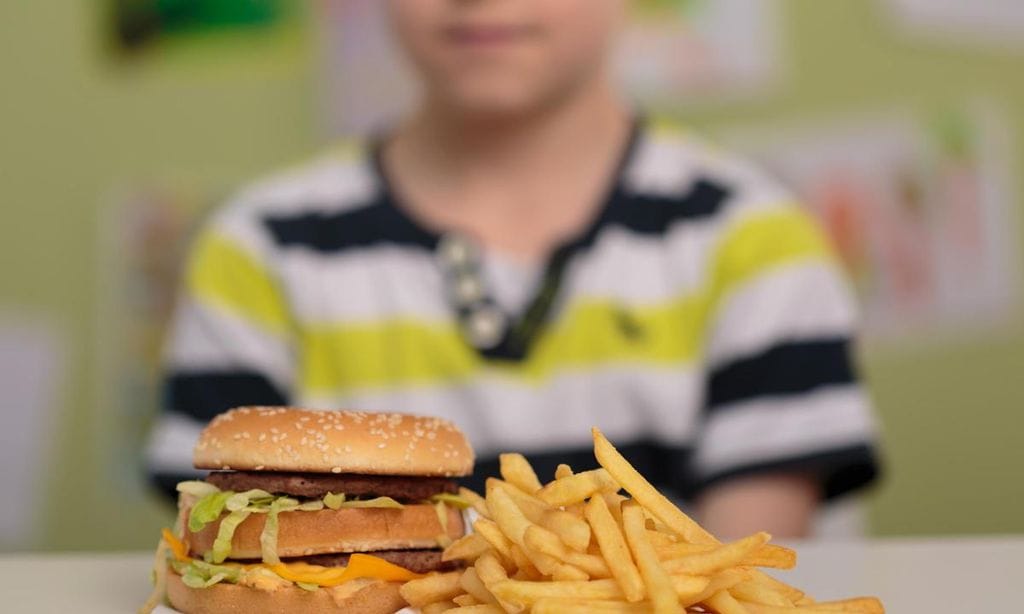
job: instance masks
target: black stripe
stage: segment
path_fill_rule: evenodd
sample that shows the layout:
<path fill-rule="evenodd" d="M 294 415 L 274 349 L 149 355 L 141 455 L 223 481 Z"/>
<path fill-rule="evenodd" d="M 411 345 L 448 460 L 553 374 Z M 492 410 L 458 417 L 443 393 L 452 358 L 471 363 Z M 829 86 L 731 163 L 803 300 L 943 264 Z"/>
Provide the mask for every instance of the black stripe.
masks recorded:
<path fill-rule="evenodd" d="M 440 238 L 437 234 L 422 227 L 406 215 L 385 193 L 376 201 L 356 209 L 330 213 L 314 211 L 296 215 L 267 217 L 262 221 L 276 244 L 282 247 L 301 247 L 322 253 L 333 253 L 385 244 L 405 245 L 433 250 Z M 605 227 L 615 225 L 643 235 L 663 235 L 674 223 L 711 217 L 717 214 L 729 197 L 730 191 L 724 186 L 709 179 L 699 179 L 688 192 L 677 196 L 614 193 L 601 215 L 587 232 L 555 252 L 556 257 L 564 258 L 593 245 Z"/>
<path fill-rule="evenodd" d="M 842 448 L 793 456 L 762 462 L 740 465 L 702 477 L 694 481 L 690 490 L 684 493 L 687 498 L 692 498 L 705 489 L 716 484 L 738 477 L 769 473 L 802 473 L 810 475 L 820 483 L 822 498 L 826 500 L 835 498 L 863 487 L 877 479 L 880 472 L 880 465 L 876 449 L 866 444 L 860 444 Z"/>
<path fill-rule="evenodd" d="M 271 216 L 264 219 L 264 224 L 276 243 L 282 247 L 302 247 L 323 253 L 335 253 L 355 248 L 363 248 L 383 244 L 394 244 L 421 247 L 432 250 L 436 247 L 437 237 L 415 225 L 397 209 L 381 200 L 356 209 L 332 213 L 312 212 L 289 216 Z"/>
<path fill-rule="evenodd" d="M 690 448 L 670 446 L 652 441 L 642 441 L 617 445 L 617 449 L 650 481 L 668 494 L 678 494 L 692 489 L 687 480 L 692 452 Z M 581 447 L 524 454 L 537 473 L 542 484 L 552 480 L 557 465 L 563 463 L 570 465 L 575 472 L 598 468 L 592 447 Z M 462 479 L 463 484 L 482 493 L 487 477 L 501 477 L 498 458 L 478 458 L 473 476 Z"/>
<path fill-rule="evenodd" d="M 251 371 L 231 371 L 225 372 L 180 373 L 171 374 L 164 383 L 165 409 L 178 412 L 202 421 L 209 421 L 215 416 L 233 407 L 249 405 L 288 405 L 285 394 L 260 373 Z"/>
<path fill-rule="evenodd" d="M 712 371 L 710 375 L 707 407 L 712 410 L 723 405 L 757 397 L 778 396 L 805 393 L 822 386 L 848 384 L 856 382 L 856 375 L 850 360 L 849 339 L 841 338 L 796 342 L 777 345 L 757 355 L 727 364 Z"/>

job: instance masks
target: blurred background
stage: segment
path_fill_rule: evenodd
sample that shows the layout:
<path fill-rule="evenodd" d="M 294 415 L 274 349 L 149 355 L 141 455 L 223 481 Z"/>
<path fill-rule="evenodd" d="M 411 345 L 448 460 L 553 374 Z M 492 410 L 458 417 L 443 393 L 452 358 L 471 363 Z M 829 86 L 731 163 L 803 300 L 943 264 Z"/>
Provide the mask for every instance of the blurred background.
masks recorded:
<path fill-rule="evenodd" d="M 341 142 L 343 136 L 373 127 L 407 103 L 410 93 L 377 27 L 372 0 L 246 0 L 108 0 L 92 2 L 5 2 L 0 7 L 0 199 L 0 493 L 0 550 L 149 548 L 171 514 L 145 486 L 139 455 L 158 398 L 153 379 L 183 249 L 201 214 L 240 184 Z M 1024 262 L 1024 5 L 1017 0 L 649 0 L 636 2 L 635 21 L 624 35 L 618 64 L 623 81 L 640 102 L 660 115 L 760 160 L 795 188 L 833 236 L 862 300 L 865 317 L 861 361 L 885 429 L 888 472 L 867 499 L 869 535 L 939 535 L 1024 532 L 1024 306 L 1021 299 Z"/>

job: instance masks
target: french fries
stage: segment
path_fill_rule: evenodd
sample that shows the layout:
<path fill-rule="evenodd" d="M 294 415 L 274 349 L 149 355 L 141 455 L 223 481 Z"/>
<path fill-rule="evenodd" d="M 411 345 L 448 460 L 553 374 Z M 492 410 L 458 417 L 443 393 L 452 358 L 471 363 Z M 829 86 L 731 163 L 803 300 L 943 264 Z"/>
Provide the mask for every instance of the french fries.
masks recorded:
<path fill-rule="evenodd" d="M 600 469 L 578 472 L 560 464 L 552 481 L 542 485 L 526 458 L 516 453 L 500 456 L 501 479 L 488 478 L 484 498 L 466 489 L 460 491 L 480 517 L 473 522 L 474 532 L 449 545 L 442 556 L 445 561 L 461 560 L 467 566 L 461 571 L 430 575 L 407 583 L 401 588 L 403 598 L 426 614 L 449 612 L 468 614 L 573 614 L 577 613 L 618 614 L 704 612 L 723 614 L 885 614 L 880 600 L 870 597 L 818 603 L 805 593 L 769 575 L 757 568 L 789 569 L 795 566 L 797 556 L 792 550 L 769 543 L 770 535 L 762 532 L 724 544 L 702 528 L 639 474 L 597 429 L 593 429 L 594 447 Z"/>

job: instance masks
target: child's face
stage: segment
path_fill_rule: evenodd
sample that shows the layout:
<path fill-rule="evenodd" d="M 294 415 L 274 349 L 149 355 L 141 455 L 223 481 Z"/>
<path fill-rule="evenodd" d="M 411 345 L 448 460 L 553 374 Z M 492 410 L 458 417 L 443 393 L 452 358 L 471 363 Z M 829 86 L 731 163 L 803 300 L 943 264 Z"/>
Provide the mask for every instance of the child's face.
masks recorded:
<path fill-rule="evenodd" d="M 389 0 L 390 18 L 394 31 L 421 75 L 431 96 L 463 113 L 478 114 L 512 114 L 530 111 L 554 100 L 600 74 L 605 69 L 608 51 L 624 12 L 627 0 Z"/>

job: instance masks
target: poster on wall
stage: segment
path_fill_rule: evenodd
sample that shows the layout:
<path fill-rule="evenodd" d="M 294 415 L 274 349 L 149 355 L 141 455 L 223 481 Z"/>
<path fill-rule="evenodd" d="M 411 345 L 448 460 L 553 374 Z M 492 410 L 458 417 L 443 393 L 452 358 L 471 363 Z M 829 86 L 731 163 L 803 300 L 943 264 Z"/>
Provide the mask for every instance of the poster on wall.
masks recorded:
<path fill-rule="evenodd" d="M 630 4 L 632 16 L 620 39 L 614 60 L 616 74 L 632 98 L 649 108 L 677 108 L 690 104 L 763 95 L 781 76 L 780 0 L 638 0 Z M 321 102 L 327 130 L 332 135 L 364 134 L 382 126 L 407 109 L 416 97 L 416 85 L 389 31 L 383 5 L 375 0 L 320 0 L 318 24 L 321 28 Z"/>
<path fill-rule="evenodd" d="M 1019 251 L 1009 148 L 1005 118 L 990 105 L 980 104 L 924 120 L 898 113 L 831 123 L 785 128 L 728 138 L 734 146 L 749 153 L 794 188 L 831 235 L 863 305 L 867 341 L 885 343 L 1002 325 L 1014 314 L 1019 295 Z"/>
<path fill-rule="evenodd" d="M 971 44 L 990 47 L 1003 47 L 1024 51 L 1024 3 L 1019 0 L 988 0 L 980 1 L 950 0 L 883 0 L 887 10 L 900 26 L 918 36 L 950 42 Z"/>
<path fill-rule="evenodd" d="M 616 61 L 618 74 L 627 91 L 647 107 L 673 109 L 695 102 L 756 97 L 763 94 L 780 79 L 782 71 L 782 42 L 780 5 L 778 0 L 641 0 L 631 4 L 633 15 L 620 40 Z"/>
<path fill-rule="evenodd" d="M 140 499 L 146 494 L 137 463 L 126 463 L 124 459 L 141 459 L 143 447 L 160 400 L 159 378 L 165 334 L 172 315 L 189 244 L 205 213 L 216 200 L 211 193 L 178 183 L 135 182 L 114 191 L 101 221 L 99 262 L 101 274 L 97 326 L 99 356 L 97 362 L 103 384 L 100 388 L 96 406 L 108 409 L 106 420 L 97 421 L 93 436 L 102 455 L 103 469 L 126 499 Z"/>

